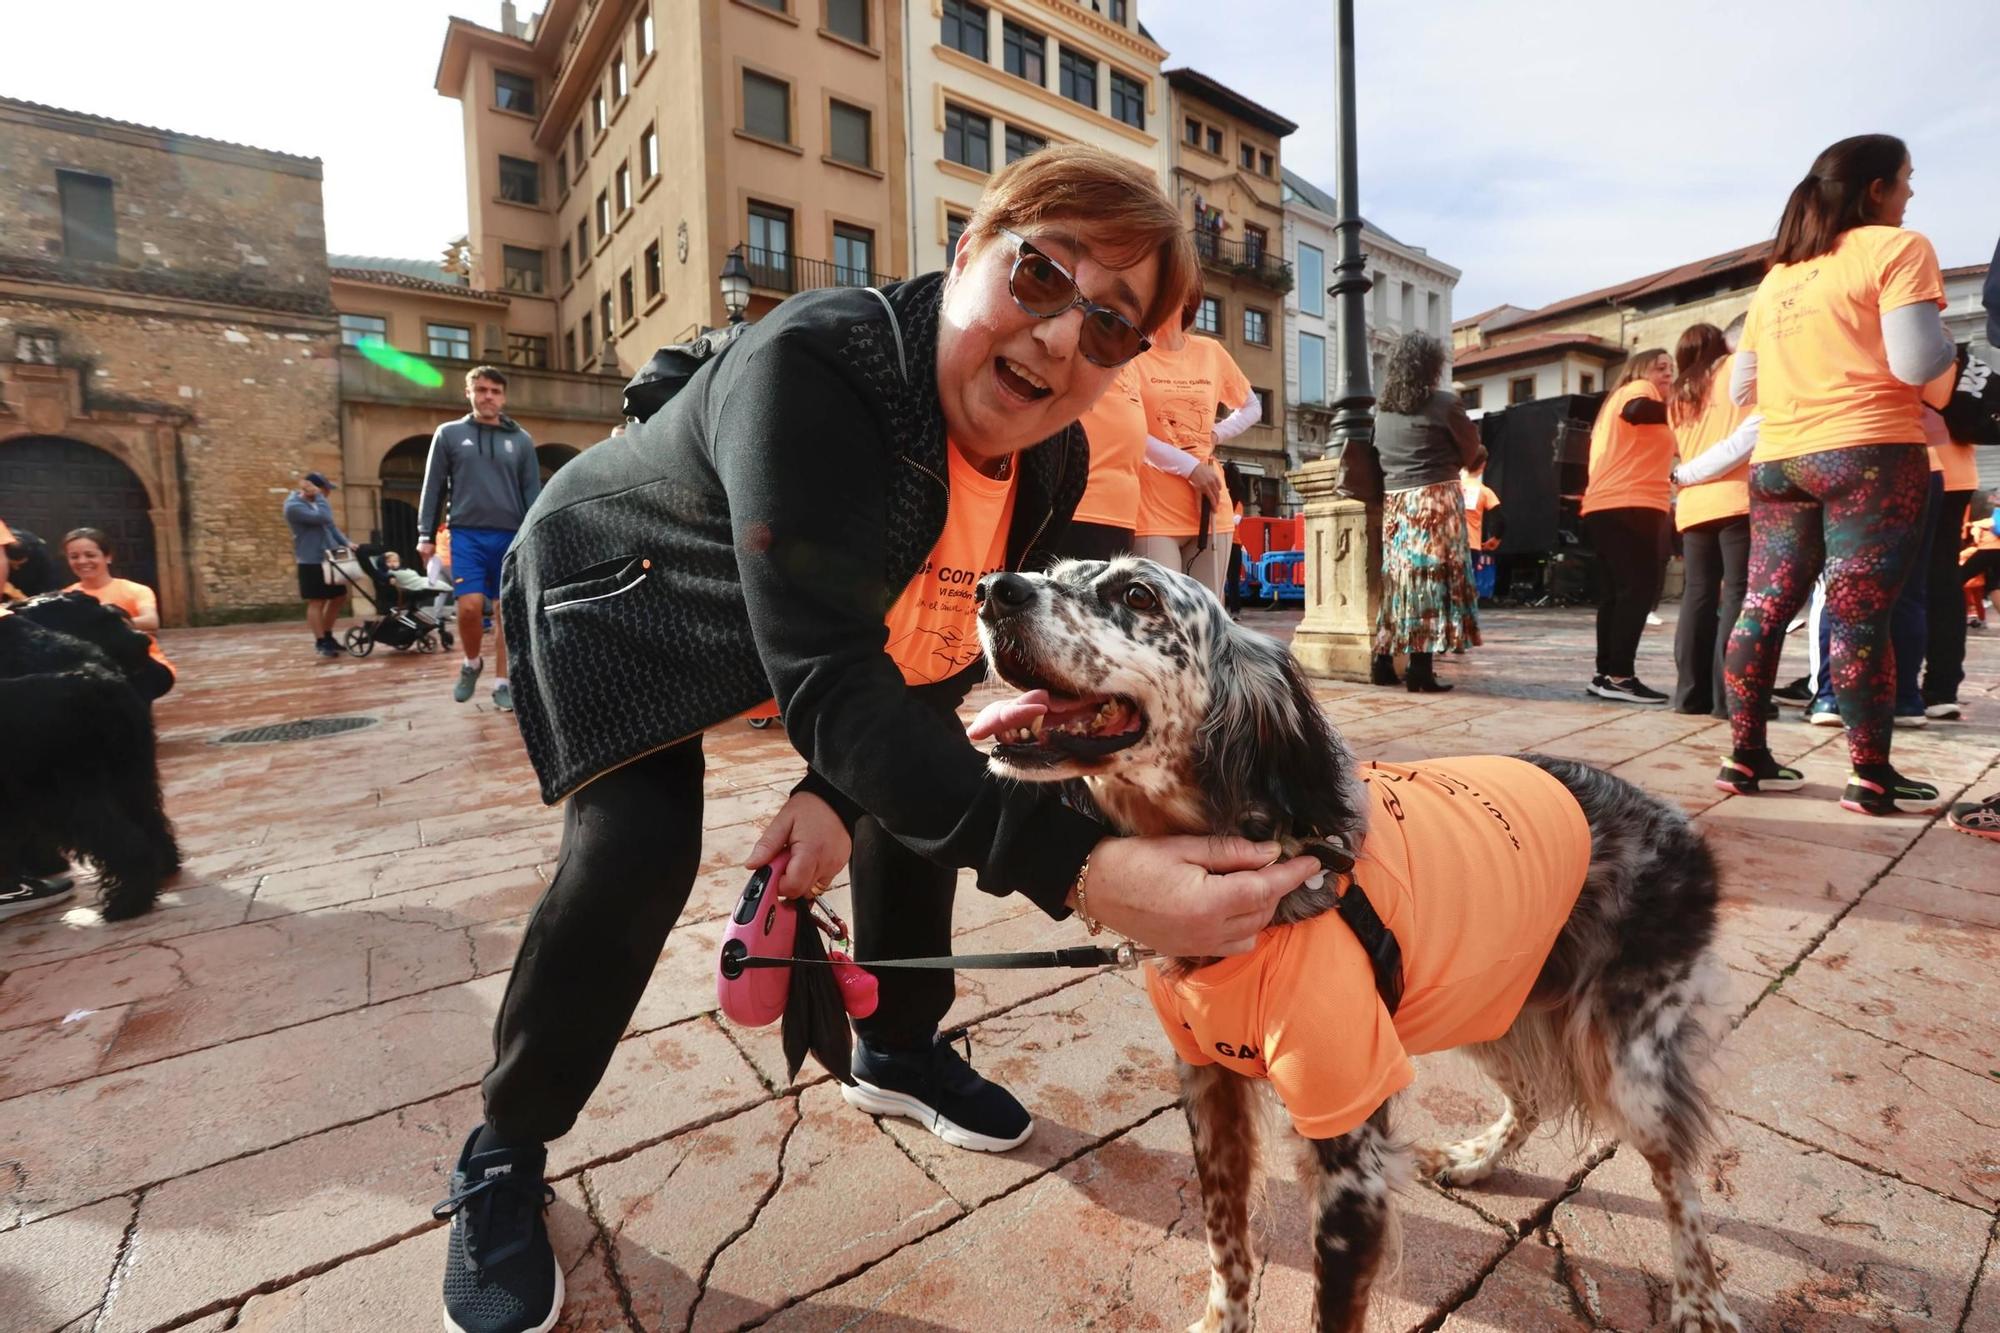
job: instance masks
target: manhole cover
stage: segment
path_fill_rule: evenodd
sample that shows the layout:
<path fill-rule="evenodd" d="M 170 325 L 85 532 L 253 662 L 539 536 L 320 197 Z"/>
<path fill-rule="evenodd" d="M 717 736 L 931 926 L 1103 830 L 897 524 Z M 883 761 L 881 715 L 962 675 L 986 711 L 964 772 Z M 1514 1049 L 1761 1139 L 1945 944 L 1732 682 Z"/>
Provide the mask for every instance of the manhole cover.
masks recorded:
<path fill-rule="evenodd" d="M 378 718 L 363 716 L 310 719 L 257 727 L 224 734 L 215 738 L 216 744 L 246 744 L 300 741 L 340 734 L 372 726 L 377 723 Z"/>

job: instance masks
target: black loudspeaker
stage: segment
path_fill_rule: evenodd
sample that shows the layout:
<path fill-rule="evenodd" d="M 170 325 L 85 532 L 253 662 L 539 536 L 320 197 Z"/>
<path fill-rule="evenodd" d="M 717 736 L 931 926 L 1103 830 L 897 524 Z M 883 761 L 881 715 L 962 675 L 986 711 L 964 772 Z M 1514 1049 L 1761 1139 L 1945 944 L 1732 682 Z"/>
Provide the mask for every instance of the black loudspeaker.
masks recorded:
<path fill-rule="evenodd" d="M 1587 480 L 1590 428 L 1603 394 L 1563 396 L 1521 404 L 1484 416 L 1479 424 L 1489 458 L 1484 482 L 1499 496 L 1506 515 L 1506 528 L 1499 550 L 1502 555 L 1547 555 L 1563 544 L 1561 532 L 1577 533 L 1576 502 Z"/>

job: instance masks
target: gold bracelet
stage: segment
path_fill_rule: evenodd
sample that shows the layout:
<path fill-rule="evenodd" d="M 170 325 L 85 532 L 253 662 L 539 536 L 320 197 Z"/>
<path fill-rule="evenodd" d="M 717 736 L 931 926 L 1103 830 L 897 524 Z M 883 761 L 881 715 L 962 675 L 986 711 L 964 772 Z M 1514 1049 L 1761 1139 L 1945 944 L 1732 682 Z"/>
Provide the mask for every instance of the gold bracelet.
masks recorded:
<path fill-rule="evenodd" d="M 1095 936 L 1101 933 L 1103 929 L 1102 925 L 1090 915 L 1087 906 L 1085 883 L 1090 867 L 1090 857 L 1087 855 L 1078 873 L 1073 888 L 1076 900 L 1076 914 L 1084 923 L 1090 936 Z"/>

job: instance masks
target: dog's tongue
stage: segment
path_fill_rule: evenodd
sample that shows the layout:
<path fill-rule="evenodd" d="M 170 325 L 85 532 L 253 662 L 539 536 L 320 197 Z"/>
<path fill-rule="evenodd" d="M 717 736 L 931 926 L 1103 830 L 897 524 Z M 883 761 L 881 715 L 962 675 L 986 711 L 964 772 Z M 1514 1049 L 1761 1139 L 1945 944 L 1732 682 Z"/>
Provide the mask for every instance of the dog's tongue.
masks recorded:
<path fill-rule="evenodd" d="M 977 742 L 1027 726 L 1037 717 L 1046 714 L 1050 707 L 1050 696 L 1046 690 L 1036 688 L 1013 700 L 996 702 L 983 709 L 967 730 L 968 739 Z"/>

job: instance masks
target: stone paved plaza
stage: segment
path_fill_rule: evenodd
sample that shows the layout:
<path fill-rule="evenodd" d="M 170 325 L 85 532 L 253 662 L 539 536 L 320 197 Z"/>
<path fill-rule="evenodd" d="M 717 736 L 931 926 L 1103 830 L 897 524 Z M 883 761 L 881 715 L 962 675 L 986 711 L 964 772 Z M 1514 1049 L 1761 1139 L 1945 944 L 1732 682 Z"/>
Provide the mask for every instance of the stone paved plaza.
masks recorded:
<path fill-rule="evenodd" d="M 454 660 L 391 654 L 319 664 L 300 627 L 167 631 L 183 684 L 158 707 L 163 773 L 188 865 L 154 914 L 111 926 L 82 905 L 0 923 L 0 1331 L 434 1330 L 444 1233 L 427 1213 L 471 1124 L 507 965 L 557 854 L 559 814 L 540 805 L 510 717 L 448 700 Z M 1207 1279 L 1201 1215 L 1167 1047 L 1132 974 L 993 973 L 964 979 L 954 1019 L 971 1022 L 974 1065 L 1019 1092 L 1040 1122 L 1027 1146 L 998 1158 L 951 1150 L 903 1120 L 878 1123 L 847 1108 L 824 1078 L 786 1087 L 774 1030 L 739 1031 L 717 1019 L 711 971 L 721 917 L 743 882 L 738 862 L 800 768 L 782 733 L 735 727 L 711 740 L 705 874 L 600 1090 L 574 1133 L 552 1147 L 552 1230 L 570 1292 L 565 1329 L 1176 1330 L 1198 1312 Z M 1728 1294 L 1747 1329 L 2000 1331 L 2000 849 L 1923 819 L 1870 821 L 1835 806 L 1845 767 L 1838 732 L 1774 723 L 1774 748 L 1814 780 L 1800 795 L 1724 799 L 1710 784 L 1726 730 L 1705 720 L 1587 700 L 1588 614 L 1548 610 L 1489 615 L 1489 647 L 1443 670 L 1460 688 L 1443 697 L 1328 685 L 1321 697 L 1359 755 L 1393 759 L 1531 748 L 1601 764 L 1686 807 L 1706 831 L 1726 874 L 1722 939 L 1734 1025 L 1718 1073 L 1726 1143 L 1704 1182 Z M 1382 1329 L 1641 1330 L 1662 1327 L 1668 1245 L 1644 1164 L 1616 1147 L 1545 1135 L 1482 1188 L 1406 1190 L 1400 1268 L 1375 1302 Z M 1967 721 L 1898 735 L 1898 764 L 1953 793 L 1990 791 L 2000 722 L 2000 636 L 1973 639 Z M 1300 1197 L 1282 1163 L 1260 1208 L 1259 1327 L 1302 1330 L 1311 1280 Z M 1496 1107 L 1460 1057 L 1425 1057 L 1399 1126 L 1415 1135 L 1481 1127 Z M 1080 942 L 1082 928 L 967 888 L 960 894 L 960 948 L 994 950 Z M 378 718 L 367 730 L 299 743 L 218 747 L 220 732 L 304 716 Z M 1640 672 L 1667 686 L 1670 627 L 1648 632 Z M 1282 635 L 1290 618 L 1250 617 Z"/>

